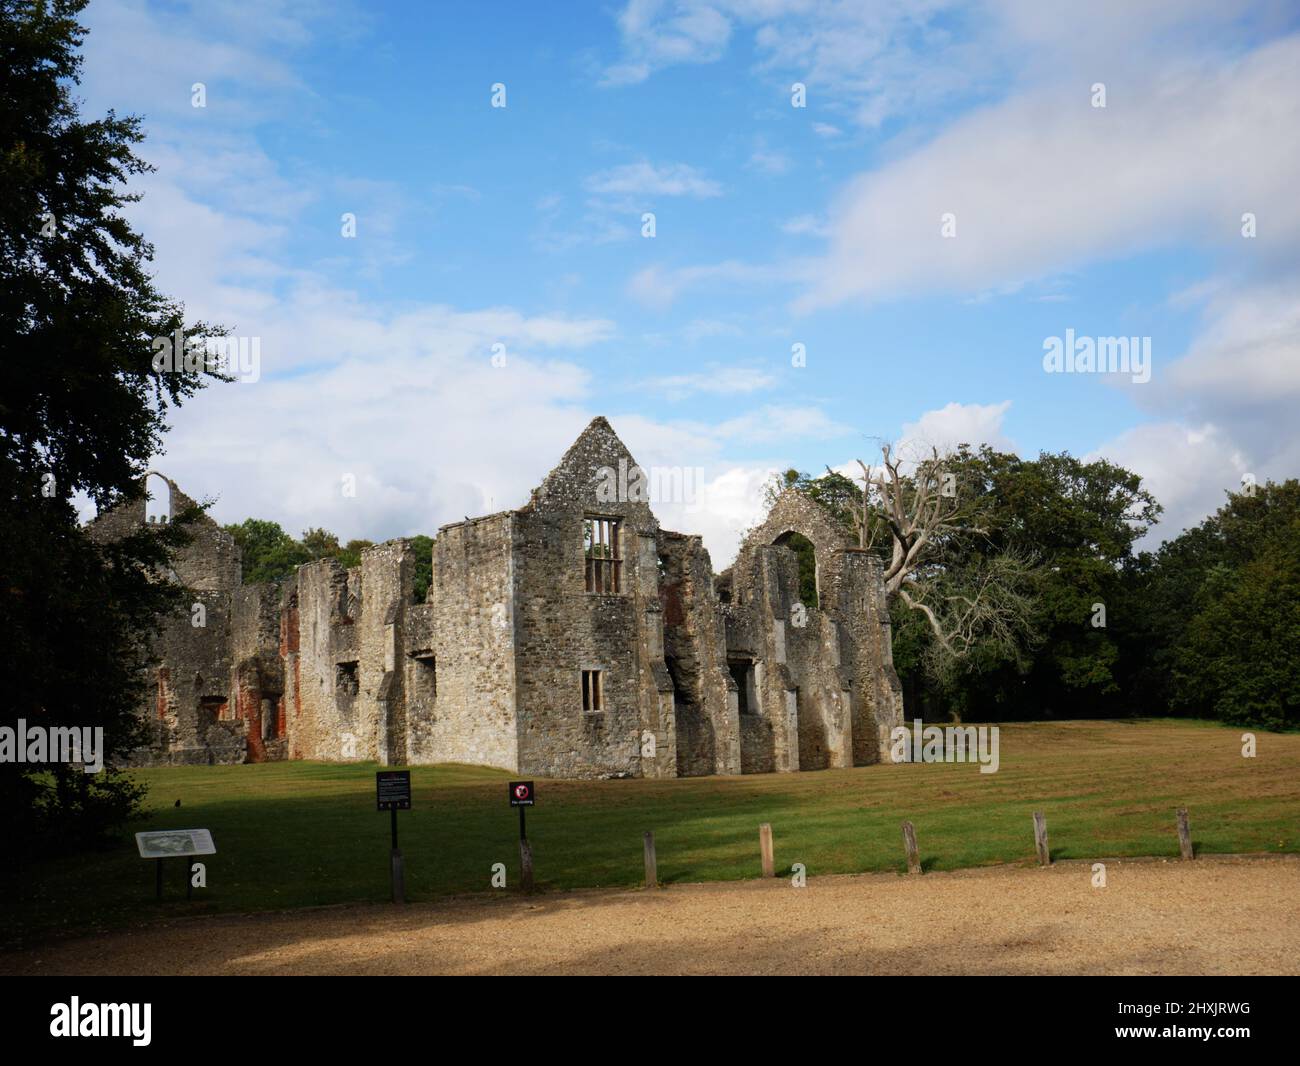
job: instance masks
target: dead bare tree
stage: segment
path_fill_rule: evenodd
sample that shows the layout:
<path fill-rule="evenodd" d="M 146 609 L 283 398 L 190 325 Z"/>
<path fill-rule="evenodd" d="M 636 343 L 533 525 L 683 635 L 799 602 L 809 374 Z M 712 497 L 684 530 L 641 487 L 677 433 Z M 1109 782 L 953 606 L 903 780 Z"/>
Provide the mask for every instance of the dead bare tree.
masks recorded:
<path fill-rule="evenodd" d="M 875 470 L 860 459 L 862 494 L 860 503 L 851 506 L 860 548 L 872 548 L 883 533 L 890 538 L 884 578 L 887 596 L 925 617 L 936 641 L 933 666 L 941 673 L 969 655 L 977 647 L 994 645 L 1011 654 L 1034 639 L 1031 622 L 1034 605 L 1032 587 L 1038 568 L 1032 559 L 1009 551 L 989 557 L 963 552 L 973 539 L 986 535 L 974 494 L 960 492 L 952 458 L 932 448 L 918 459 L 906 459 L 888 443 L 882 444 L 882 462 Z"/>

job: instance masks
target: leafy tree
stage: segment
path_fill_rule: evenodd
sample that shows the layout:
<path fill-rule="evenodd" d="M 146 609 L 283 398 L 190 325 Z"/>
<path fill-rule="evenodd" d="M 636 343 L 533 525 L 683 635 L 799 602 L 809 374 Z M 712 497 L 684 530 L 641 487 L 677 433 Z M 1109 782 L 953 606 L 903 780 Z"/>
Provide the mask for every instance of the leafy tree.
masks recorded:
<path fill-rule="evenodd" d="M 335 558 L 346 568 L 351 568 L 360 565 L 362 550 L 374 546 L 372 541 L 364 539 L 353 539 L 348 541 L 346 545 L 337 551 Z"/>
<path fill-rule="evenodd" d="M 930 456 L 931 508 L 939 520 L 901 528 L 902 537 L 926 536 L 909 572 L 899 571 L 912 600 L 936 606 L 940 628 L 953 647 L 943 648 L 931 619 L 899 596 L 890 597 L 894 658 L 910 707 L 931 717 L 1022 718 L 1116 714 L 1128 710 L 1121 687 L 1124 677 L 1121 652 L 1127 640 L 1133 546 L 1159 515 L 1159 506 L 1136 475 L 1104 460 L 1086 463 L 1062 452 L 1028 460 L 984 446 L 977 451 L 963 446 L 947 456 Z M 829 471 L 822 479 L 789 470 L 769 488 L 769 499 L 788 485 L 822 496 L 847 529 L 879 553 L 887 569 L 901 542 L 880 515 L 896 501 L 907 519 L 918 499 L 915 482 L 922 465 L 899 467 L 895 484 L 887 470 L 868 498 L 866 530 L 862 526 L 862 486 Z M 1105 626 L 1094 625 L 1097 603 L 1106 610 Z M 942 488 L 948 475 L 951 495 L 944 497 Z"/>
<path fill-rule="evenodd" d="M 432 579 L 432 554 L 433 538 L 422 534 L 411 538 L 411 546 L 415 553 L 413 600 L 417 603 L 425 602 Z"/>
<path fill-rule="evenodd" d="M 1184 700 L 1202 708 L 1223 721 L 1278 730 L 1300 726 L 1300 536 L 1268 544 L 1254 558 L 1233 569 L 1223 564 L 1211 570 L 1196 599 L 1200 609 L 1191 619 L 1177 650 L 1175 684 L 1181 688 Z"/>
<path fill-rule="evenodd" d="M 310 560 L 316 560 L 326 557 L 337 558 L 342 550 L 337 536 L 322 528 L 310 528 L 303 533 L 301 540 L 301 545 L 307 552 Z"/>
<path fill-rule="evenodd" d="M 362 551 L 375 545 L 371 540 L 356 538 L 341 546 L 336 535 L 322 528 L 313 527 L 303 532 L 302 540 L 295 540 L 276 522 L 250 518 L 237 525 L 228 525 L 223 528 L 237 540 L 242 552 L 242 580 L 246 583 L 279 582 L 291 578 L 300 565 L 324 558 L 332 558 L 345 568 L 360 566 Z M 416 554 L 414 581 L 414 597 L 417 602 L 423 602 L 431 580 L 431 564 L 432 538 L 421 535 L 410 539 Z"/>
<path fill-rule="evenodd" d="M 6 717 L 42 727 L 102 727 L 107 770 L 92 776 L 68 765 L 0 764 L 0 804 L 4 808 L 2 853 L 16 857 L 40 847 L 72 846 L 95 839 L 138 809 L 142 791 L 113 768 L 140 739 L 134 710 L 142 696 L 145 639 L 161 616 L 179 603 L 180 590 L 161 579 L 194 514 L 160 528 L 144 527 L 114 544 L 97 543 L 80 523 L 71 498 L 81 492 L 102 510 L 143 497 L 148 458 L 159 450 L 168 412 L 205 384 L 203 365 L 154 368 L 153 337 L 216 335 L 218 329 L 185 322 L 182 307 L 156 290 L 149 273 L 152 248 L 120 213 L 137 196 L 126 191 L 132 177 L 151 169 L 133 153 L 142 136 L 138 118 L 81 119 L 71 91 L 79 76 L 84 29 L 76 20 L 86 0 L 0 0 L 0 186 L 5 190 L 0 219 L 0 537 L 0 645 L 6 650 Z"/>
<path fill-rule="evenodd" d="M 1088 717 L 1118 713 L 1120 691 L 1117 667 L 1127 622 L 1122 609 L 1125 602 L 1124 575 L 1133 558 L 1133 547 L 1157 519 L 1161 508 L 1135 474 L 1105 460 L 1085 462 L 1065 453 L 1044 453 L 1032 461 L 984 449 L 969 458 L 987 488 L 985 511 L 990 544 L 1034 553 L 1042 565 L 1038 591 L 1040 649 L 1028 674 L 1012 677 L 1003 668 L 987 698 L 1017 716 Z"/>
<path fill-rule="evenodd" d="M 795 488 L 821 504 L 851 532 L 855 529 L 853 508 L 858 505 L 862 492 L 861 487 L 852 480 L 839 472 L 828 469 L 826 474 L 815 477 L 794 469 L 789 469 L 774 476 L 764 487 L 764 503 L 769 510 L 782 492 L 789 488 Z"/>
<path fill-rule="evenodd" d="M 291 537 L 277 523 L 251 518 L 238 525 L 228 525 L 223 528 L 234 537 L 241 550 L 242 557 L 241 574 L 244 583 L 278 582 L 292 576 L 297 567 L 313 559 L 308 548 Z"/>
<path fill-rule="evenodd" d="M 1232 493 L 1218 513 L 1136 561 L 1131 574 L 1134 623 L 1128 669 L 1130 683 L 1144 705 L 1275 729 L 1299 726 L 1297 711 L 1300 701 L 1300 646 L 1296 642 L 1300 603 L 1296 595 L 1297 561 L 1300 556 L 1300 482 L 1293 479 L 1280 484 L 1270 482 L 1251 493 Z"/>

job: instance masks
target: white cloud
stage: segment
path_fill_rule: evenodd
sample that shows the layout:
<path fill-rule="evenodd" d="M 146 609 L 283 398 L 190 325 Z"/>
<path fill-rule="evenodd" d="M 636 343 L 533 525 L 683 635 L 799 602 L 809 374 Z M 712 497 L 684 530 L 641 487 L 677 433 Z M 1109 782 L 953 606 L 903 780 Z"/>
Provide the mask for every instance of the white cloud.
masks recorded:
<path fill-rule="evenodd" d="M 974 448 L 987 444 L 998 450 L 1014 451 L 1014 446 L 1002 431 L 1004 418 L 1011 405 L 1011 400 L 995 404 L 963 404 L 952 402 L 941 408 L 925 412 L 917 421 L 904 424 L 901 439 L 910 446 L 939 448 L 940 452 L 953 449 L 964 443 Z"/>
<path fill-rule="evenodd" d="M 1198 523 L 1224 503 L 1224 491 L 1240 488 L 1242 475 L 1251 474 L 1258 483 L 1294 477 L 1300 468 L 1300 429 L 1294 416 L 1300 401 L 1300 300 L 1295 277 L 1282 277 L 1268 282 L 1230 286 L 1218 282 L 1196 284 L 1178 296 L 1179 301 L 1205 300 L 1203 329 L 1183 356 L 1167 366 L 1158 366 L 1147 386 L 1126 386 L 1131 397 L 1160 419 L 1134 428 L 1101 445 L 1097 452 L 1141 474 L 1166 511 L 1148 542 L 1155 543 Z"/>
<path fill-rule="evenodd" d="M 1084 457 L 1089 461 L 1101 457 L 1141 474 L 1145 486 L 1165 509 L 1159 523 L 1145 539 L 1141 547 L 1152 548 L 1162 540 L 1175 536 L 1185 528 L 1195 525 L 1225 502 L 1225 491 L 1240 489 L 1242 475 L 1250 471 L 1250 464 L 1219 428 L 1209 424 L 1194 428 L 1175 423 L 1151 423 L 1127 430 Z"/>
<path fill-rule="evenodd" d="M 722 189 L 718 182 L 706 178 L 694 168 L 682 163 L 665 164 L 660 166 L 642 161 L 610 168 L 589 176 L 584 184 L 588 191 L 598 195 L 629 197 L 683 196 L 698 198 L 709 198 L 721 195 Z"/>
<path fill-rule="evenodd" d="M 979 42 L 961 43 L 947 26 L 959 5 L 941 0 L 878 0 L 872 3 L 843 3 L 833 0 L 630 0 L 618 20 L 623 56 L 605 69 L 602 84 L 611 87 L 642 82 L 657 70 L 674 65 L 714 62 L 725 54 L 736 26 L 750 29 L 760 71 L 774 81 L 798 75 L 820 106 L 834 108 L 862 124 L 875 125 L 909 105 L 947 100 L 961 90 L 985 83 L 1002 68 L 1007 49 L 988 25 L 989 16 L 971 17 L 970 24 L 985 31 Z M 819 134 L 833 136 L 834 126 L 819 121 Z"/>
<path fill-rule="evenodd" d="M 713 430 L 720 438 L 751 443 L 793 443 L 798 441 L 828 439 L 848 435 L 854 432 L 853 427 L 837 422 L 818 407 L 806 405 L 802 406 L 768 405 L 762 408 L 718 423 Z"/>
<path fill-rule="evenodd" d="M 592 400 L 602 394 L 575 356 L 616 336 L 612 320 L 496 306 L 467 309 L 432 303 L 390 305 L 293 263 L 292 241 L 305 213 L 327 195 L 358 214 L 358 232 L 382 240 L 381 255 L 401 259 L 399 216 L 415 208 L 394 184 L 326 175 L 309 184 L 285 175 L 251 132 L 253 119 L 287 99 L 310 108 L 313 99 L 281 53 L 306 39 L 311 20 L 295 20 L 296 4 L 268 5 L 266 33 L 220 0 L 205 8 L 213 22 L 189 22 L 128 0 L 101 12 L 88 63 L 90 109 L 137 109 L 155 116 L 145 150 L 160 170 L 141 179 L 145 200 L 130 207 L 131 218 L 156 246 L 155 270 L 160 289 L 185 297 L 188 315 L 224 324 L 243 336 L 261 338 L 261 379 L 253 384 L 212 384 L 175 413 L 155 465 L 198 499 L 216 499 L 212 515 L 223 523 L 255 516 L 277 521 L 291 533 L 322 525 L 345 539 L 430 533 L 451 520 L 521 505 L 594 414 L 607 413 L 642 461 L 706 470 L 694 503 L 665 504 L 668 524 L 700 534 L 722 564 L 760 511 L 767 465 L 741 465 L 729 454 L 757 443 L 833 435 L 839 428 L 817 408 L 761 409 L 712 426 L 600 412 Z M 687 165 L 638 163 L 594 174 L 587 188 L 592 197 L 719 196 L 722 186 Z M 716 373 L 683 374 L 664 387 L 748 396 L 772 384 L 766 371 L 720 367 Z M 772 272 L 726 263 L 665 274 L 669 288 L 770 277 Z M 734 322 L 699 318 L 684 331 L 695 339 L 740 332 Z M 211 72 L 207 110 L 188 107 L 194 65 Z M 434 187 L 433 201 L 479 195 L 469 186 Z M 680 33 L 708 34 L 709 18 L 682 21 Z M 344 474 L 356 478 L 356 497 L 341 493 Z M 504 345 L 506 365 L 492 366 L 494 344 Z M 545 211 L 564 207 L 557 197 Z"/>
<path fill-rule="evenodd" d="M 723 396 L 741 395 L 773 387 L 777 380 L 771 372 L 756 368 L 737 366 L 715 366 L 700 373 L 667 376 L 649 380 L 640 387 L 654 395 L 661 395 L 670 400 L 679 400 L 693 395 L 704 394 Z"/>
<path fill-rule="evenodd" d="M 713 5 L 693 2 L 665 4 L 660 0 L 630 0 L 617 20 L 624 43 L 625 59 L 606 68 L 602 83 L 611 86 L 634 84 L 644 80 L 658 67 L 674 64 L 710 62 L 721 57 L 729 40 L 731 29 L 730 21 Z"/>
<path fill-rule="evenodd" d="M 436 529 L 437 525 L 469 515 L 518 506 L 585 424 L 589 375 L 571 362 L 545 358 L 546 350 L 594 342 L 603 335 L 604 323 L 525 316 L 507 308 L 465 313 L 439 307 L 395 315 L 359 307 L 352 294 L 321 292 L 318 299 L 291 303 L 280 312 L 284 330 L 312 336 L 330 365 L 277 375 L 274 359 L 264 361 L 262 380 L 255 383 L 212 386 L 186 404 L 166 439 L 166 454 L 155 463 L 193 494 L 220 497 L 214 517 L 235 522 L 250 515 L 274 518 L 292 532 L 322 524 L 345 537 L 364 536 L 376 539 Z M 506 343 L 506 366 L 492 366 L 490 348 L 496 342 Z M 344 473 L 358 478 L 356 498 L 343 497 L 340 486 Z"/>
<path fill-rule="evenodd" d="M 744 332 L 741 327 L 732 322 L 715 319 L 695 319 L 690 322 L 684 330 L 684 334 L 688 340 L 695 342 L 717 336 L 741 336 Z"/>
<path fill-rule="evenodd" d="M 1208 327 L 1194 342 L 1186 355 L 1168 370 L 1169 389 L 1202 409 L 1209 403 L 1216 409 L 1230 406 L 1257 408 L 1265 404 L 1282 415 L 1300 402 L 1300 283 L 1295 276 L 1239 288 L 1215 288 L 1207 303 Z"/>
<path fill-rule="evenodd" d="M 833 242 L 801 307 L 823 306 L 852 298 L 872 300 L 922 289 L 950 289 L 966 292 L 996 289 L 1107 256 L 1189 240 L 1240 255 L 1265 256 L 1285 249 L 1300 233 L 1300 200 L 1294 196 L 1294 176 L 1300 172 L 1300 139 L 1278 135 L 1282 129 L 1300 128 L 1300 36 L 1265 45 L 1235 61 L 1153 69 L 1111 87 L 1108 108 L 1091 108 L 1086 87 L 1071 83 L 1042 87 L 960 119 L 929 144 L 851 182 L 832 211 Z M 1241 215 L 1248 210 L 1269 221 L 1255 242 L 1240 238 Z M 956 237 L 942 237 L 941 220 L 947 213 L 955 217 Z"/>
<path fill-rule="evenodd" d="M 791 278 L 799 268 L 798 264 L 786 262 L 771 267 L 748 264 L 732 260 L 719 263 L 669 269 L 656 264 L 638 271 L 628 282 L 627 294 L 651 309 L 663 310 L 672 305 L 683 291 L 693 291 L 704 286 L 727 285 L 758 285 L 775 283 Z"/>
<path fill-rule="evenodd" d="M 700 535 L 709 554 L 715 571 L 722 571 L 733 561 L 744 534 L 760 522 L 765 514 L 763 491 L 776 469 L 768 466 L 736 466 L 727 468 L 702 482 L 694 502 L 687 504 L 658 504 L 653 508 L 664 528 Z"/>
<path fill-rule="evenodd" d="M 750 156 L 747 164 L 749 168 L 773 175 L 780 175 L 789 171 L 792 165 L 791 159 L 783 153 L 771 149 L 761 145 Z"/>
<path fill-rule="evenodd" d="M 829 236 L 829 231 L 823 220 L 812 214 L 804 214 L 788 220 L 781 225 L 782 232 L 791 235 L 825 237 Z"/>

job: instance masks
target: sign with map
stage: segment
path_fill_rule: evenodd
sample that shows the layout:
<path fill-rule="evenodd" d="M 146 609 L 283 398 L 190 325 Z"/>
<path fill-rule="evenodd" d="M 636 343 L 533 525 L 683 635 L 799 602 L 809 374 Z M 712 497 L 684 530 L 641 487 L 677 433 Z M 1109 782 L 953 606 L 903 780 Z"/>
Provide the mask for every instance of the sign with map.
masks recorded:
<path fill-rule="evenodd" d="M 215 854 L 216 850 L 210 831 L 206 829 L 182 829 L 144 832 L 135 833 L 135 837 L 140 856 L 147 859 L 159 859 L 178 856 Z"/>

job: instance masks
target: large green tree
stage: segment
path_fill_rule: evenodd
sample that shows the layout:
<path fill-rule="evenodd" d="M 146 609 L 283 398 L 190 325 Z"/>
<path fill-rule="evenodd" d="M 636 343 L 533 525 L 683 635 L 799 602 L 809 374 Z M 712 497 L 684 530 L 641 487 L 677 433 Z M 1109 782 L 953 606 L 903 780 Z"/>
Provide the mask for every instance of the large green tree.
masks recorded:
<path fill-rule="evenodd" d="M 157 290 L 148 271 L 152 248 L 123 216 L 131 180 L 149 168 L 133 152 L 142 135 L 138 118 L 106 117 L 84 120 L 73 96 L 85 31 L 76 21 L 86 0 L 0 0 L 0 428 L 0 643 L 5 655 L 4 725 L 104 728 L 109 769 L 93 776 L 67 765 L 0 764 L 0 801 L 5 855 L 21 855 L 37 844 L 71 843 L 92 838 L 134 811 L 140 792 L 110 767 L 139 740 L 134 709 L 141 694 L 145 640 L 156 620 L 176 603 L 180 591 L 159 578 L 193 515 L 163 528 L 145 528 L 113 544 L 95 544 L 79 521 L 73 498 L 87 498 L 102 509 L 141 497 L 147 461 L 160 447 L 167 411 L 203 385 L 203 369 L 155 370 L 153 338 L 216 332 L 184 321 L 183 308 Z"/>
<path fill-rule="evenodd" d="M 1031 660 L 982 664 L 983 669 L 968 673 L 950 696 L 972 714 L 996 713 L 1004 717 L 1092 717 L 1119 713 L 1121 690 L 1117 671 L 1125 627 L 1125 570 L 1133 558 L 1134 546 L 1156 522 L 1161 508 L 1136 474 L 1106 460 L 1086 462 L 1066 453 L 1043 453 L 1031 460 L 984 448 L 958 456 L 967 474 L 962 480 L 981 493 L 981 521 L 987 533 L 973 544 L 981 551 L 1009 550 L 1032 555 L 1039 563 L 1035 585 L 1037 642 Z"/>
<path fill-rule="evenodd" d="M 1103 460 L 1085 462 L 1063 452 L 1026 459 L 986 447 L 974 450 L 964 446 L 945 456 L 931 453 L 906 465 L 887 453 L 898 477 L 874 467 L 864 508 L 862 486 L 834 471 L 817 478 L 790 470 L 773 483 L 769 495 L 794 485 L 824 502 L 861 544 L 879 552 L 885 568 L 916 549 L 896 581 L 900 593 L 890 597 L 895 661 L 911 710 L 931 717 L 1026 718 L 1115 714 L 1122 711 L 1119 665 L 1126 600 L 1126 568 L 1133 564 L 1133 547 L 1159 515 L 1159 506 L 1136 474 Z M 917 490 L 919 476 L 930 481 L 929 493 Z"/>
<path fill-rule="evenodd" d="M 1143 707 L 1168 707 L 1177 712 L 1275 729 L 1300 727 L 1300 482 L 1293 479 L 1230 494 L 1224 506 L 1204 522 L 1135 561 L 1131 576 L 1132 653 L 1126 664 L 1131 686 Z"/>
<path fill-rule="evenodd" d="M 237 525 L 228 525 L 223 528 L 233 536 L 241 550 L 243 583 L 258 583 L 284 580 L 293 574 L 298 566 L 318 558 L 306 544 L 295 540 L 276 522 L 250 518 Z M 333 548 L 337 550 L 337 540 L 333 538 Z M 325 531 L 314 531 L 321 535 Z M 319 535 L 315 542 L 319 546 Z"/>

